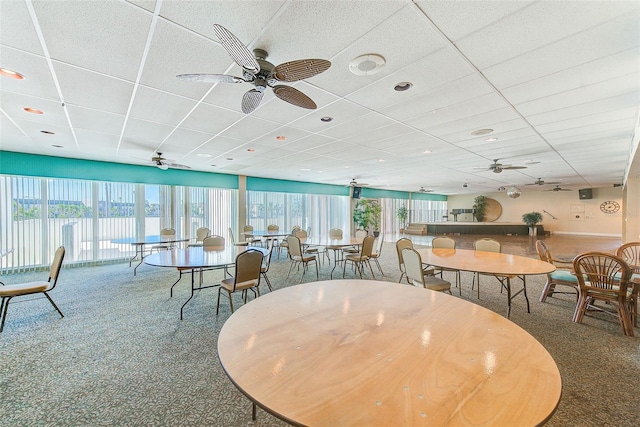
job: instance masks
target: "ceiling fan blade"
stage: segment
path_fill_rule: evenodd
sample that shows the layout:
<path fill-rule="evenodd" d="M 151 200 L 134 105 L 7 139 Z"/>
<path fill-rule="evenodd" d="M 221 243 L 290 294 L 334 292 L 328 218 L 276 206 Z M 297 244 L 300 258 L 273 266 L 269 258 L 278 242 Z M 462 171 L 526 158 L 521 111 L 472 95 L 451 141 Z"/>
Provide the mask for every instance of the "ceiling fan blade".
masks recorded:
<path fill-rule="evenodd" d="M 246 114 L 250 113 L 257 108 L 261 101 L 263 97 L 263 92 L 259 91 L 255 89 L 252 89 L 244 94 L 242 102 L 242 111 Z"/>
<path fill-rule="evenodd" d="M 171 168 L 178 169 L 192 169 L 189 166 L 175 163 L 163 163 L 166 165 Z"/>
<path fill-rule="evenodd" d="M 528 167 L 522 166 L 515 166 L 507 165 L 503 165 L 499 167 L 503 170 L 512 170 L 521 169 L 525 169 Z"/>
<path fill-rule="evenodd" d="M 238 39 L 229 31 L 219 24 L 214 24 L 213 29 L 221 44 L 235 62 L 244 69 L 256 75 L 260 71 L 260 67 L 251 51 Z"/>
<path fill-rule="evenodd" d="M 275 67 L 271 74 L 279 81 L 293 82 L 311 77 L 326 71 L 331 66 L 331 62 L 323 59 L 303 59 L 287 62 L 279 65 Z"/>
<path fill-rule="evenodd" d="M 277 85 L 273 87 L 274 94 L 282 100 L 297 106 L 308 109 L 315 109 L 318 107 L 313 100 L 306 95 L 300 91 L 292 87 L 288 86 L 281 85 Z"/>
<path fill-rule="evenodd" d="M 175 76 L 182 80 L 209 83 L 242 83 L 246 81 L 239 77 L 229 75 L 221 74 L 182 74 Z"/>

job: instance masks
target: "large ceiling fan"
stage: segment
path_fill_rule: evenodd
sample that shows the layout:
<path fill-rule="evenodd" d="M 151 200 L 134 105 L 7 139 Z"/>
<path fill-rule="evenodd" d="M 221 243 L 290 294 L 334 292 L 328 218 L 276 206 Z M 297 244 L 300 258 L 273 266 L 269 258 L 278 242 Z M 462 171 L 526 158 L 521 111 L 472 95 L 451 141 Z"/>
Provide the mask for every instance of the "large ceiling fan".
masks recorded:
<path fill-rule="evenodd" d="M 420 193 L 429 193 L 434 191 L 431 189 L 427 189 L 429 190 L 425 189 L 422 185 L 418 191 Z"/>
<path fill-rule="evenodd" d="M 547 182 L 543 180 L 541 179 L 543 178 L 539 178 L 533 183 L 524 185 L 536 185 L 540 186 L 545 185 L 553 185 L 560 184 L 560 182 Z"/>
<path fill-rule="evenodd" d="M 176 163 L 172 160 L 162 157 L 162 152 L 156 152 L 152 157 L 150 163 L 156 166 L 162 170 L 166 170 L 170 168 L 181 169 L 192 169 L 188 166 Z"/>
<path fill-rule="evenodd" d="M 495 173 L 500 173 L 504 170 L 509 170 L 524 169 L 528 167 L 524 166 L 518 166 L 499 163 L 497 162 L 501 159 L 494 159 L 493 164 L 491 164 L 488 168 L 482 167 L 475 167 L 475 169 L 489 170 Z"/>
<path fill-rule="evenodd" d="M 359 182 L 354 178 L 350 181 L 349 186 L 354 187 L 358 187 L 367 186 L 370 184 L 366 183 Z"/>
<path fill-rule="evenodd" d="M 266 60 L 268 53 L 261 49 L 254 49 L 252 54 L 248 48 L 227 29 L 218 24 L 213 24 L 214 31 L 221 44 L 234 61 L 243 69 L 243 76 L 239 77 L 223 74 L 183 74 L 176 76 L 180 79 L 191 81 L 211 83 L 251 83 L 255 87 L 244 94 L 242 102 L 242 111 L 247 115 L 257 108 L 263 98 L 266 87 L 271 87 L 277 97 L 284 101 L 303 108 L 312 109 L 317 109 L 315 102 L 301 91 L 289 86 L 276 84 L 281 81 L 292 82 L 308 78 L 324 72 L 331 66 L 331 62 L 323 59 L 304 59 L 287 62 L 275 66 Z"/>
<path fill-rule="evenodd" d="M 551 189 L 545 190 L 543 191 L 555 191 L 553 192 L 562 191 L 572 191 L 574 190 L 563 188 L 562 188 L 558 185 L 555 186 L 555 187 Z"/>

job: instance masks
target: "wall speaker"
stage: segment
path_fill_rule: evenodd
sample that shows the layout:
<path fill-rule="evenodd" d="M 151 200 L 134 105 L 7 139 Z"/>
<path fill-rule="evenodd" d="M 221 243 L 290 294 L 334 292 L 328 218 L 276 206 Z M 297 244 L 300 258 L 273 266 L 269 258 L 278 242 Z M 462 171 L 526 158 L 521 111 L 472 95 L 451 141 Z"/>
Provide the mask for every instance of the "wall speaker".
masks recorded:
<path fill-rule="evenodd" d="M 579 192 L 579 197 L 581 200 L 586 199 L 592 199 L 592 189 L 590 188 L 586 189 L 580 189 Z"/>
<path fill-rule="evenodd" d="M 354 186 L 353 189 L 353 196 L 351 196 L 355 199 L 359 199 L 361 195 L 361 192 L 362 188 L 360 187 Z"/>

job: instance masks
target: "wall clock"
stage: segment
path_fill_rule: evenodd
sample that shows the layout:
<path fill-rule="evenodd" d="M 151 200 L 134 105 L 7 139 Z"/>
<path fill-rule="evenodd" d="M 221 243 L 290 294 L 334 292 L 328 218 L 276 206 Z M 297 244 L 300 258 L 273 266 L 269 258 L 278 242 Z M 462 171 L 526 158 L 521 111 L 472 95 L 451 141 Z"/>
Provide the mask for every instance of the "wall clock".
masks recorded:
<path fill-rule="evenodd" d="M 616 213 L 620 209 L 620 205 L 617 202 L 613 201 L 604 201 L 600 206 L 600 210 L 605 213 L 607 214 L 611 214 Z"/>

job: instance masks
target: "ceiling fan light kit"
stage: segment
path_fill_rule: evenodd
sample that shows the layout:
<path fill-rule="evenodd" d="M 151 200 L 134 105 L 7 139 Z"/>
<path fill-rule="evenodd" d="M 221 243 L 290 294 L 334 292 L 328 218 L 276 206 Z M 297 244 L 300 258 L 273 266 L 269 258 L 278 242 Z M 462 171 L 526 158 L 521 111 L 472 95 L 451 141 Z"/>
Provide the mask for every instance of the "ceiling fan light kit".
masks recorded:
<path fill-rule="evenodd" d="M 280 82 L 293 82 L 312 77 L 325 71 L 331 66 L 331 62 L 323 59 L 305 59 L 291 61 L 275 66 L 266 60 L 268 53 L 262 49 L 254 49 L 252 54 L 247 47 L 228 30 L 219 24 L 214 24 L 214 31 L 222 46 L 233 60 L 243 69 L 243 77 L 239 77 L 222 74 L 181 74 L 176 77 L 183 80 L 208 83 L 252 83 L 255 87 L 244 94 L 241 105 L 242 111 L 246 114 L 253 112 L 259 105 L 264 95 L 265 88 L 270 87 L 278 98 L 293 105 L 307 109 L 316 109 L 317 105 L 313 100 L 300 91 L 290 86 L 276 84 Z"/>

